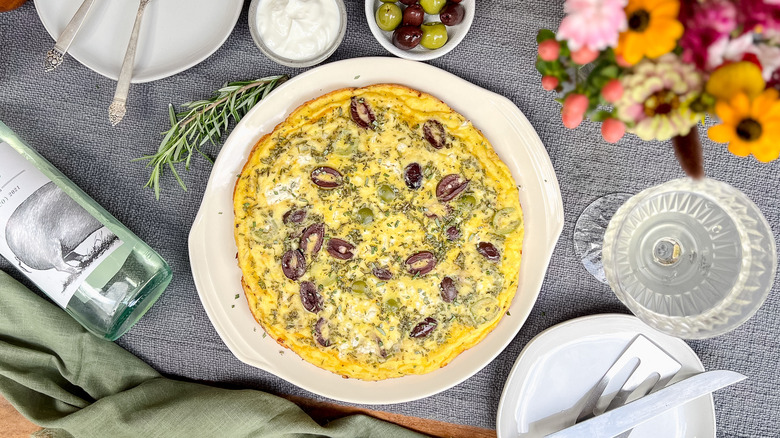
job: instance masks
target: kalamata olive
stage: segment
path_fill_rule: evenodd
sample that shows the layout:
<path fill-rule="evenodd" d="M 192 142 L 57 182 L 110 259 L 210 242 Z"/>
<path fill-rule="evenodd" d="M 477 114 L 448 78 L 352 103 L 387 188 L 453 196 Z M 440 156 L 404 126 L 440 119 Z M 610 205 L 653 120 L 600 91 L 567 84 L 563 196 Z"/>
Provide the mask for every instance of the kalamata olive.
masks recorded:
<path fill-rule="evenodd" d="M 457 4 L 461 3 L 462 0 L 448 0 L 451 1 L 453 3 L 459 3 Z"/>
<path fill-rule="evenodd" d="M 376 118 L 373 111 L 363 98 L 352 97 L 351 102 L 351 118 L 357 125 L 363 128 L 373 129 Z"/>
<path fill-rule="evenodd" d="M 477 251 L 489 261 L 499 261 L 501 258 L 500 254 L 496 247 L 492 243 L 486 242 L 480 242 L 477 246 Z"/>
<path fill-rule="evenodd" d="M 461 233 L 457 226 L 451 226 L 446 229 L 445 233 L 448 240 L 453 241 L 460 239 Z"/>
<path fill-rule="evenodd" d="M 422 31 L 419 26 L 399 26 L 393 33 L 392 41 L 395 46 L 402 50 L 410 50 L 417 46 L 422 38 Z"/>
<path fill-rule="evenodd" d="M 443 47 L 448 40 L 448 35 L 446 27 L 442 22 L 429 22 L 420 26 L 423 33 L 420 43 L 423 47 L 433 50 Z"/>
<path fill-rule="evenodd" d="M 440 284 L 440 293 L 441 297 L 444 302 L 450 303 L 456 298 L 458 293 L 457 289 L 455 285 L 455 281 L 450 277 L 445 277 Z"/>
<path fill-rule="evenodd" d="M 322 166 L 314 169 L 311 173 L 312 182 L 322 189 L 332 189 L 341 186 L 343 181 L 342 175 L 336 170 L 330 167 Z"/>
<path fill-rule="evenodd" d="M 306 255 L 312 256 L 317 253 L 322 247 L 324 236 L 324 224 L 320 223 L 310 225 L 304 230 L 301 236 L 299 243 L 300 250 Z"/>
<path fill-rule="evenodd" d="M 437 262 L 434 254 L 429 251 L 422 251 L 410 256 L 405 263 L 409 272 L 413 275 L 424 275 L 432 271 L 436 265 Z"/>
<path fill-rule="evenodd" d="M 466 189 L 466 188 L 470 180 L 464 180 L 459 174 L 451 174 L 444 177 L 438 184 L 436 188 L 436 193 L 437 199 L 441 202 L 447 202 L 453 199 Z"/>
<path fill-rule="evenodd" d="M 327 250 L 329 254 L 335 258 L 342 260 L 347 260 L 351 259 L 354 255 L 354 251 L 355 247 L 354 245 L 344 240 L 336 238 L 329 239 L 327 246 Z"/>
<path fill-rule="evenodd" d="M 379 279 L 382 280 L 389 280 L 393 278 L 393 276 L 392 272 L 387 269 L 377 267 L 372 270 L 373 275 Z"/>
<path fill-rule="evenodd" d="M 406 184 L 408 188 L 413 189 L 417 189 L 421 187 L 423 182 L 423 176 L 422 169 L 419 163 L 414 162 L 406 166 L 404 170 L 404 179 Z"/>
<path fill-rule="evenodd" d="M 435 120 L 429 120 L 424 123 L 423 130 L 424 137 L 435 149 L 440 149 L 446 145 L 446 134 L 443 125 L 439 121 Z"/>
<path fill-rule="evenodd" d="M 465 8 L 461 5 L 456 2 L 448 2 L 441 11 L 439 17 L 442 23 L 448 26 L 452 26 L 460 24 L 462 22 L 465 15 Z"/>
<path fill-rule="evenodd" d="M 401 3 L 408 6 L 417 4 L 419 0 L 400 0 Z"/>
<path fill-rule="evenodd" d="M 305 258 L 300 250 L 289 250 L 283 254 L 281 262 L 283 272 L 286 277 L 292 280 L 296 280 L 305 274 L 306 268 Z"/>
<path fill-rule="evenodd" d="M 300 298 L 303 306 L 308 312 L 316 313 L 323 309 L 323 298 L 319 293 L 315 284 L 309 281 L 305 281 L 300 284 Z"/>
<path fill-rule="evenodd" d="M 403 11 L 402 22 L 402 26 L 419 26 L 423 24 L 424 18 L 424 11 L 422 7 L 418 4 L 414 4 L 409 6 Z"/>
<path fill-rule="evenodd" d="M 283 221 L 285 224 L 294 223 L 302 223 L 306 216 L 306 210 L 301 209 L 299 210 L 292 209 L 288 211 L 283 215 Z"/>
<path fill-rule="evenodd" d="M 410 337 L 415 338 L 421 338 L 426 337 L 431 334 L 438 324 L 435 318 L 427 317 L 415 326 L 410 333 Z"/>
<path fill-rule="evenodd" d="M 330 346 L 330 341 L 324 338 L 322 334 L 322 327 L 327 324 L 327 319 L 320 317 L 315 325 L 314 330 L 315 339 L 321 346 L 326 347 Z"/>

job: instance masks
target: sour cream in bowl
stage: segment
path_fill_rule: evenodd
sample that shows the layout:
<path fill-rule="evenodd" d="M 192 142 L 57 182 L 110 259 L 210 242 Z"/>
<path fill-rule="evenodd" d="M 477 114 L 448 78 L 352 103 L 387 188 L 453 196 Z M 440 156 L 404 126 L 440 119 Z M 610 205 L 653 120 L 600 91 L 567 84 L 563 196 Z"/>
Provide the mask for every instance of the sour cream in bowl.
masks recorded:
<path fill-rule="evenodd" d="M 252 36 L 256 44 L 265 55 L 279 64 L 292 67 L 306 67 L 318 64 L 325 60 L 337 49 L 344 37 L 346 28 L 346 11 L 343 0 L 252 0 L 249 12 L 249 25 Z"/>

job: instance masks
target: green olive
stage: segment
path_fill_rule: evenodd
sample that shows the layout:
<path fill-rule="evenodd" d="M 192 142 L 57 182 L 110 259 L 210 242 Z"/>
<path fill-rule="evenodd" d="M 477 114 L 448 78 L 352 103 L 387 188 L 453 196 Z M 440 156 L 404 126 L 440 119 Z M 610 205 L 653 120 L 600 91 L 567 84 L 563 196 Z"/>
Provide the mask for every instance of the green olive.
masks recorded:
<path fill-rule="evenodd" d="M 424 23 L 421 27 L 422 31 L 422 38 L 419 44 L 428 49 L 437 49 L 442 47 L 447 42 L 448 38 L 446 26 L 440 22 L 432 22 L 428 23 Z"/>
<path fill-rule="evenodd" d="M 474 196 L 470 195 L 465 195 L 467 196 L 462 196 L 458 201 L 459 204 L 462 209 L 469 210 L 473 209 L 476 204 L 476 200 Z"/>
<path fill-rule="evenodd" d="M 365 294 L 367 291 L 368 287 L 366 283 L 366 282 L 358 280 L 352 283 L 351 288 L 352 292 L 358 294 Z"/>
<path fill-rule="evenodd" d="M 497 234 L 507 234 L 515 230 L 522 223 L 522 219 L 517 216 L 515 208 L 505 208 L 496 212 L 493 218 L 493 225 Z"/>
<path fill-rule="evenodd" d="M 403 14 L 399 6 L 393 3 L 384 3 L 377 9 L 375 17 L 376 18 L 376 22 L 379 28 L 385 31 L 392 31 L 399 26 L 402 20 Z"/>
<path fill-rule="evenodd" d="M 474 323 L 476 325 L 480 325 L 493 320 L 500 310 L 499 304 L 497 299 L 493 297 L 485 297 L 472 304 L 469 309 Z"/>
<path fill-rule="evenodd" d="M 371 209 L 367 207 L 364 207 L 357 211 L 356 217 L 357 221 L 363 225 L 367 225 L 373 222 L 374 218 L 374 215 Z"/>
<path fill-rule="evenodd" d="M 382 200 L 386 202 L 390 202 L 395 199 L 396 195 L 392 187 L 388 185 L 381 185 L 378 190 L 378 195 Z"/>
<path fill-rule="evenodd" d="M 431 15 L 435 15 L 440 13 L 440 12 L 447 2 L 446 0 L 420 0 L 420 4 L 426 13 Z"/>
<path fill-rule="evenodd" d="M 393 298 L 389 298 L 385 303 L 386 306 L 389 311 L 393 313 L 397 313 L 400 308 L 400 304 L 397 299 Z"/>

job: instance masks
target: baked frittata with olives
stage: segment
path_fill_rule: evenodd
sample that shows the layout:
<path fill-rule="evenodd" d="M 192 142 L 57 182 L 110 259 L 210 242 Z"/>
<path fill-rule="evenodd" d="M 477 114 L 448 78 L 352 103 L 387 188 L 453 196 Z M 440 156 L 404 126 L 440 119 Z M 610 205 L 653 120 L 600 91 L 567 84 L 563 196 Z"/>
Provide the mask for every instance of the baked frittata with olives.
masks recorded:
<path fill-rule="evenodd" d="M 430 372 L 443 366 L 484 338 L 500 322 L 517 290 L 524 229 L 518 190 L 512 176 L 481 132 L 462 116 L 433 96 L 398 85 L 385 84 L 338 90 L 304 104 L 255 145 L 238 180 L 234 192 L 235 235 L 244 291 L 252 314 L 272 338 L 315 365 L 346 377 L 375 380 Z"/>

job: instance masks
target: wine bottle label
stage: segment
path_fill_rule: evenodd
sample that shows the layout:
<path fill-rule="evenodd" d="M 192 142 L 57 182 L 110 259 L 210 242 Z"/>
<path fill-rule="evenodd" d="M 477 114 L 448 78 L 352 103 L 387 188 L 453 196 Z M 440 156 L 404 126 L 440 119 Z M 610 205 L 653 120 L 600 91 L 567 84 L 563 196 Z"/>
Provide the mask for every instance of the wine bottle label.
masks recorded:
<path fill-rule="evenodd" d="M 7 143 L 0 142 L 0 232 L 0 253 L 29 278 L 57 304 L 65 308 L 77 289 L 102 261 L 121 245 L 121 240 L 25 158 Z"/>

